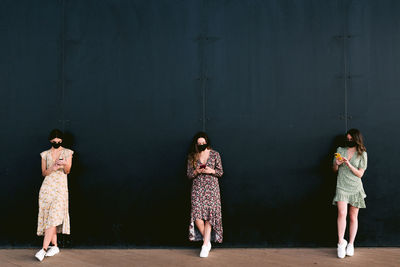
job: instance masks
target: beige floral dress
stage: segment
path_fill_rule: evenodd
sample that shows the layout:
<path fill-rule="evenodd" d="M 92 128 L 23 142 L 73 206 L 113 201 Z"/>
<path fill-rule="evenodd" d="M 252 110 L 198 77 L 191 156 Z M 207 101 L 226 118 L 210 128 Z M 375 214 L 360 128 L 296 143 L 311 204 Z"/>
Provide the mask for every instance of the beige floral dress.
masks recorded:
<path fill-rule="evenodd" d="M 52 173 L 44 178 L 39 194 L 39 209 L 38 218 L 37 235 L 40 236 L 44 235 L 46 229 L 56 226 L 57 233 L 70 234 L 70 222 L 68 208 L 68 191 L 67 176 L 62 169 L 52 172 Z M 46 160 L 47 169 L 52 165 L 56 159 L 53 159 L 50 152 L 52 150 L 48 150 L 40 153 L 42 159 Z M 60 154 L 60 158 L 67 159 L 75 152 L 69 149 L 63 148 Z"/>

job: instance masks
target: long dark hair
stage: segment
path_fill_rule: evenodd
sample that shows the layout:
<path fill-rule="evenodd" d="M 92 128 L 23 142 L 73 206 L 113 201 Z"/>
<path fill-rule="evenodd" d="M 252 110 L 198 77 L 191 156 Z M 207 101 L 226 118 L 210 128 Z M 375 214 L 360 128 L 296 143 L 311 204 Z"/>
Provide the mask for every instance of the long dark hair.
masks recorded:
<path fill-rule="evenodd" d="M 346 139 L 348 134 L 349 135 L 352 137 L 353 141 L 355 141 L 356 145 L 356 149 L 359 155 L 361 155 L 365 150 L 366 152 L 366 148 L 364 144 L 363 137 L 361 133 L 358 129 L 353 128 L 353 129 L 348 130 L 346 134 Z"/>
<path fill-rule="evenodd" d="M 197 140 L 200 138 L 204 138 L 207 144 L 207 148 L 210 149 L 211 149 L 211 144 L 210 139 L 206 133 L 204 132 L 199 132 L 195 134 L 192 140 L 189 150 L 188 159 L 193 166 L 194 167 L 196 167 L 196 162 L 198 159 L 199 155 L 199 151 L 197 145 Z"/>

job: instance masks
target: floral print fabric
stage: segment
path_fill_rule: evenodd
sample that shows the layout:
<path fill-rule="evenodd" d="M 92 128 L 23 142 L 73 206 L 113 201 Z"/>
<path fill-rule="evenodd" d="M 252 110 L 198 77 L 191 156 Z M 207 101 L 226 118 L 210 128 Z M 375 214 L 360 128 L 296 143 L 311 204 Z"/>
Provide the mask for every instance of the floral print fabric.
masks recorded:
<path fill-rule="evenodd" d="M 212 227 L 211 237 L 211 241 L 219 243 L 222 243 L 223 237 L 220 192 L 218 179 L 223 175 L 223 171 L 221 158 L 218 152 L 210 149 L 209 157 L 205 165 L 217 171 L 215 174 L 201 174 L 194 176 L 195 168 L 201 164 L 200 159 L 196 163 L 196 167 L 194 167 L 192 163 L 188 161 L 187 166 L 187 176 L 191 179 L 193 179 L 191 194 L 191 216 L 189 228 L 189 241 L 202 241 L 203 237 L 195 225 L 195 220 L 198 219 L 209 221 Z"/>
<path fill-rule="evenodd" d="M 333 205 L 337 205 L 337 201 L 343 201 L 348 203 L 354 207 L 361 208 L 366 208 L 364 199 L 366 196 L 362 183 L 362 179 L 353 174 L 349 167 L 344 163 L 339 166 L 337 180 L 336 192 L 335 196 L 333 200 Z M 366 170 L 367 166 L 367 152 L 364 151 L 360 156 L 356 151 L 350 160 L 351 165 L 357 168 L 361 169 Z M 342 156 L 347 157 L 347 148 L 338 147 L 337 152 L 341 154 Z M 335 162 L 335 157 L 332 161 Z"/>
<path fill-rule="evenodd" d="M 42 183 L 39 194 L 39 207 L 37 231 L 37 235 L 40 236 L 44 235 L 45 230 L 53 226 L 56 226 L 57 233 L 70 234 L 70 221 L 68 209 L 68 191 L 67 176 L 62 169 L 60 169 L 45 177 Z M 47 169 L 56 161 L 51 157 L 50 149 L 39 154 L 46 161 Z M 72 150 L 64 148 L 59 155 L 64 159 L 68 159 L 74 153 Z"/>

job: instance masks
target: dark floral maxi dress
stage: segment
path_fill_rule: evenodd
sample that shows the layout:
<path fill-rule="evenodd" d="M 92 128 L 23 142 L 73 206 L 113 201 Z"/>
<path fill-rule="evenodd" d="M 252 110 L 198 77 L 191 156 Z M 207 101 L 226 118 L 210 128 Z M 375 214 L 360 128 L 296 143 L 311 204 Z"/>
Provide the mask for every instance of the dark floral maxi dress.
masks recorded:
<path fill-rule="evenodd" d="M 189 241 L 202 241 L 203 237 L 195 225 L 195 220 L 199 219 L 207 221 L 211 224 L 212 228 L 211 237 L 211 241 L 219 243 L 222 243 L 223 237 L 220 192 L 218 179 L 223 175 L 223 171 L 221 158 L 218 152 L 214 150 L 210 150 L 209 158 L 207 160 L 206 165 L 217 172 L 214 174 L 200 174 L 195 177 L 194 172 L 197 166 L 201 165 L 200 159 L 196 163 L 196 167 L 194 167 L 192 163 L 188 161 L 187 168 L 187 176 L 191 179 L 193 179 L 191 195 L 191 218 L 189 228 Z"/>

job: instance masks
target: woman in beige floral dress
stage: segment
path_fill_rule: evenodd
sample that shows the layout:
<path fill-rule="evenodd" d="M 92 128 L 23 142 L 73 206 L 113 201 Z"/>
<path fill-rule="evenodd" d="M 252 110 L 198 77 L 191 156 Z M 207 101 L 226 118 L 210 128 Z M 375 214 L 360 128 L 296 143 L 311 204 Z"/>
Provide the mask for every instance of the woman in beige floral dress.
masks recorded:
<path fill-rule="evenodd" d="M 35 255 L 38 260 L 42 261 L 45 256 L 53 256 L 59 252 L 57 245 L 57 233 L 70 234 L 70 227 L 68 207 L 68 195 L 67 174 L 69 174 L 71 168 L 73 151 L 65 148 L 61 146 L 63 137 L 62 131 L 55 129 L 49 134 L 49 140 L 53 146 L 40 154 L 42 159 L 42 174 L 45 178 L 40 189 L 39 196 L 39 208 L 37 232 L 37 236 L 44 236 L 43 245 L 42 249 Z M 54 246 L 49 246 L 51 242 Z"/>

